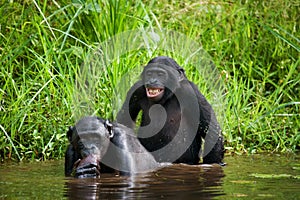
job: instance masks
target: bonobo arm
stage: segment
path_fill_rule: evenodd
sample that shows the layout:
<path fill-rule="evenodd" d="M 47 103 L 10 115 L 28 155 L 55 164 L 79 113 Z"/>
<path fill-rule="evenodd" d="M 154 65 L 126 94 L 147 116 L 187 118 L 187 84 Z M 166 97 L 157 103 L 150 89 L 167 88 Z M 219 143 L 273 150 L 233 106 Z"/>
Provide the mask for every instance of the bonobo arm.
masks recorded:
<path fill-rule="evenodd" d="M 203 163 L 218 163 L 222 165 L 222 161 L 224 157 L 224 144 L 222 132 L 221 128 L 217 120 L 213 109 L 209 103 L 206 99 L 199 91 L 197 87 L 194 83 L 190 82 L 191 85 L 197 97 L 199 105 L 200 117 L 199 115 L 200 120 L 197 137 L 201 136 L 205 140 L 204 149 L 204 154 Z"/>
<path fill-rule="evenodd" d="M 118 112 L 117 117 L 117 122 L 126 126 L 130 128 L 134 128 L 135 126 L 137 117 L 141 109 L 141 103 L 146 97 L 145 89 L 142 83 L 142 81 L 138 81 L 137 83 L 132 86 L 128 92 L 124 103 L 120 111 Z"/>
<path fill-rule="evenodd" d="M 72 144 L 69 144 L 66 151 L 65 156 L 65 176 L 71 176 L 71 175 L 73 171 L 74 164 L 79 158 L 77 154 L 74 149 Z"/>

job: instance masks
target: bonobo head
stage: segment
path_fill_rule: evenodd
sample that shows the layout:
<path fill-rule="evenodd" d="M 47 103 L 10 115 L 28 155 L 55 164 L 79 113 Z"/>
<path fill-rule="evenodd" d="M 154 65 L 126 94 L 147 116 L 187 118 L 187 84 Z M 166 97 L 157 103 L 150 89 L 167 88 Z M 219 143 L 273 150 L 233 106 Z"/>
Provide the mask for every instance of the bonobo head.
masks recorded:
<path fill-rule="evenodd" d="M 145 87 L 148 99 L 155 102 L 159 102 L 163 97 L 166 98 L 178 88 L 181 80 L 185 78 L 184 70 L 171 58 L 163 56 L 159 56 L 150 60 L 148 64 L 145 67 L 142 73 L 142 80 Z"/>
<path fill-rule="evenodd" d="M 110 139 L 113 135 L 112 127 L 111 123 L 100 118 L 89 116 L 91 117 L 85 117 L 78 121 L 74 127 L 70 127 L 68 133 L 67 131 L 67 136 L 70 142 L 74 149 L 75 153 L 79 159 L 74 165 L 75 169 L 75 176 L 80 177 L 93 177 L 101 175 L 99 171 L 100 169 L 99 164 L 107 150 L 110 142 Z"/>

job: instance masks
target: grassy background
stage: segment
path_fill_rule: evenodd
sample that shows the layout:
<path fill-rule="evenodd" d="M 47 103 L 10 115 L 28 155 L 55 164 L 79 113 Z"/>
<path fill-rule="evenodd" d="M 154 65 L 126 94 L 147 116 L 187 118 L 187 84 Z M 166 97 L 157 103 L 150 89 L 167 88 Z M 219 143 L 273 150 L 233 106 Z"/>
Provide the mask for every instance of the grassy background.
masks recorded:
<path fill-rule="evenodd" d="M 87 57 L 100 43 L 117 34 L 129 30 L 148 27 L 155 28 L 162 27 L 180 32 L 200 43 L 209 54 L 222 75 L 226 88 L 226 104 L 223 128 L 228 152 L 243 153 L 254 153 L 264 151 L 294 152 L 300 148 L 300 77 L 299 0 L 257 1 L 252 0 L 234 1 L 201 1 L 195 0 L 186 2 L 165 0 L 157 1 L 96 0 L 92 1 L 76 0 L 71 1 L 29 0 L 0 0 L 0 156 L 1 160 L 8 158 L 20 160 L 25 159 L 46 159 L 61 158 L 64 154 L 67 141 L 65 135 L 68 126 L 74 124 L 74 88 L 81 65 Z M 144 65 L 150 58 L 148 52 L 132 52 L 122 56 L 121 60 L 115 61 L 98 83 L 94 103 L 97 108 L 93 113 L 106 118 L 112 118 L 111 89 L 119 80 L 122 75 L 137 65 Z M 187 74 L 193 81 L 198 82 L 189 69 Z M 174 59 L 181 61 L 180 55 L 173 55 Z"/>

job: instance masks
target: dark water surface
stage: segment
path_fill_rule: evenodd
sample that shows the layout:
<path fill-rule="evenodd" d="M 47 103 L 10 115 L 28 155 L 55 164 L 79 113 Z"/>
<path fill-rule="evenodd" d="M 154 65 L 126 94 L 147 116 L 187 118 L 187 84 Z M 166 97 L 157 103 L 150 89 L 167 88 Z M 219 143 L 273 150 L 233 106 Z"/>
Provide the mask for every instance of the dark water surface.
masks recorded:
<path fill-rule="evenodd" d="M 102 174 L 100 179 L 86 179 L 64 178 L 64 161 L 30 162 L 32 163 L 15 163 L 7 162 L 0 165 L 0 199 L 182 199 L 186 200 L 199 199 L 300 199 L 300 155 L 277 155 L 226 156 L 227 167 L 211 166 L 190 166 L 179 164 L 166 167 L 153 172 L 138 175 L 130 177 L 122 176 L 115 176 L 112 174 Z"/>

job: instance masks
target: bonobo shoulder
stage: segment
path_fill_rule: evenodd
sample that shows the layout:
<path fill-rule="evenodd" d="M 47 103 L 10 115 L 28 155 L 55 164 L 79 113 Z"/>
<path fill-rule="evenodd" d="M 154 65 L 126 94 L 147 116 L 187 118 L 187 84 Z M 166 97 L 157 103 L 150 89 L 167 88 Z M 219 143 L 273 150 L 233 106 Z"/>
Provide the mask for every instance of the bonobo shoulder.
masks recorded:
<path fill-rule="evenodd" d="M 113 125 L 113 130 L 114 134 L 124 134 L 131 135 L 135 136 L 135 135 L 132 129 L 120 123 L 116 122 L 114 122 Z"/>
<path fill-rule="evenodd" d="M 131 97 L 135 96 L 139 98 L 139 99 L 146 96 L 146 94 L 143 82 L 141 80 L 137 82 L 130 88 L 130 89 L 127 94 L 127 98 L 130 97 Z"/>

